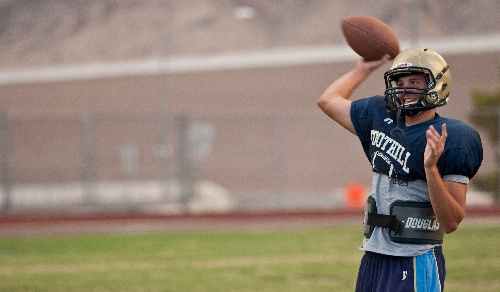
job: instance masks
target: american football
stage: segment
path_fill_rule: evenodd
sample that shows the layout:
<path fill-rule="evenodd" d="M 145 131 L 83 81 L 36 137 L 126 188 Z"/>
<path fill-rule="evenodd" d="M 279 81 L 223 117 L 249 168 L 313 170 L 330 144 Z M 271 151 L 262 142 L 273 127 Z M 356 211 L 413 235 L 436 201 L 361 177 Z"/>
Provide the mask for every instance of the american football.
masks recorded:
<path fill-rule="evenodd" d="M 395 34 L 389 26 L 380 20 L 371 16 L 361 15 L 353 15 L 342 19 L 341 26 L 343 34 L 348 44 L 355 52 L 366 60 L 370 61 L 379 59 L 385 54 L 389 54 L 393 59 L 397 56 L 400 50 L 398 40 Z"/>

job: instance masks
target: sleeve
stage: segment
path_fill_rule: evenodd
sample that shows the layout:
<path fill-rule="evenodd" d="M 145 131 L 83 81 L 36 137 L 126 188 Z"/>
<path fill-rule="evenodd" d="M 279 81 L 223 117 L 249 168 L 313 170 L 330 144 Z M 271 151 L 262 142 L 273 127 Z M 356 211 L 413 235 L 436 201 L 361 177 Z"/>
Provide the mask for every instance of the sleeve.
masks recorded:
<path fill-rule="evenodd" d="M 441 167 L 443 176 L 456 175 L 464 176 L 470 179 L 476 174 L 482 162 L 483 156 L 483 150 L 480 137 L 477 131 L 468 125 L 464 124 L 464 125 L 455 126 L 453 130 L 448 132 L 448 137 L 446 143 L 444 155 L 444 159 L 440 160 Z"/>
<path fill-rule="evenodd" d="M 373 97 L 365 98 L 357 100 L 352 102 L 350 114 L 352 123 L 353 123 L 356 133 L 361 143 L 365 153 L 368 157 L 368 153 L 371 141 L 371 131 L 373 128 L 373 118 L 377 113 L 375 112 L 382 107 L 385 111 L 385 104 L 383 96 L 375 96 Z"/>
<path fill-rule="evenodd" d="M 465 184 L 469 184 L 470 179 L 466 176 L 460 175 L 444 175 L 443 177 L 443 181 L 444 180 L 452 181 Z"/>

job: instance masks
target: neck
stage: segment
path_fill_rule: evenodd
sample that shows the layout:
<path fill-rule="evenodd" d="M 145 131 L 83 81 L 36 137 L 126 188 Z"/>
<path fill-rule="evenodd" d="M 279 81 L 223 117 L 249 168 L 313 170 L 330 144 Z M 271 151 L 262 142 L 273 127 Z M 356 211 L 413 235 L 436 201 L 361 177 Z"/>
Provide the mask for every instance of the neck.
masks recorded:
<path fill-rule="evenodd" d="M 421 123 L 429 120 L 434 119 L 434 118 L 436 114 L 436 110 L 435 109 L 431 109 L 429 110 L 425 110 L 418 113 L 417 115 L 413 116 L 405 116 L 405 123 L 409 125 L 413 125 Z"/>

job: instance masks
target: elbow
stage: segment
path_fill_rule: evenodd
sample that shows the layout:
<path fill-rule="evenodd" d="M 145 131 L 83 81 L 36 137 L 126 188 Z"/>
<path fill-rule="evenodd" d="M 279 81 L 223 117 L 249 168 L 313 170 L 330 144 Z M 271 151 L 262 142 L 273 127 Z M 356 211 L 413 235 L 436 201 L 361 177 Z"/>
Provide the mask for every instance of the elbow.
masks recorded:
<path fill-rule="evenodd" d="M 437 219 L 439 223 L 441 228 L 445 234 L 449 234 L 457 230 L 460 224 L 464 218 L 465 216 L 465 211 L 463 207 L 459 208 L 457 208 L 450 212 L 442 213 L 437 212 Z"/>
<path fill-rule="evenodd" d="M 317 105 L 318 105 L 320 109 L 324 110 L 327 106 L 328 102 L 327 98 L 326 98 L 323 96 L 321 96 L 317 101 Z"/>
<path fill-rule="evenodd" d="M 322 111 L 328 115 L 330 115 L 335 112 L 337 105 L 337 97 L 335 96 L 330 95 L 326 94 L 324 94 L 320 96 L 316 103 Z"/>
<path fill-rule="evenodd" d="M 444 233 L 449 234 L 453 232 L 458 229 L 459 226 L 464 217 L 464 214 L 460 214 L 460 216 L 459 217 L 454 219 L 455 220 L 447 220 L 449 221 L 444 224 L 441 224 L 442 230 L 443 228 Z"/>
<path fill-rule="evenodd" d="M 459 223 L 453 223 L 455 224 L 451 224 L 443 225 L 442 228 L 445 234 L 449 234 L 453 232 L 458 229 Z"/>

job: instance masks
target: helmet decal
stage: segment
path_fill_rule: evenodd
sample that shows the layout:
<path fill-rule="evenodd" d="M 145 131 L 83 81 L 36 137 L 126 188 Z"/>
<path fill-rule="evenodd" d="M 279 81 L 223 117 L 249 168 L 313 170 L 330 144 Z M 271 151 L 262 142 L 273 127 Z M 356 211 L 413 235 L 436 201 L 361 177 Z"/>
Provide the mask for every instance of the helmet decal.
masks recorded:
<path fill-rule="evenodd" d="M 392 69 L 395 68 L 412 67 L 413 66 L 412 63 L 404 62 L 403 63 L 399 63 L 392 67 Z"/>

